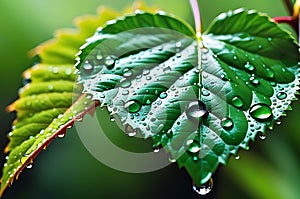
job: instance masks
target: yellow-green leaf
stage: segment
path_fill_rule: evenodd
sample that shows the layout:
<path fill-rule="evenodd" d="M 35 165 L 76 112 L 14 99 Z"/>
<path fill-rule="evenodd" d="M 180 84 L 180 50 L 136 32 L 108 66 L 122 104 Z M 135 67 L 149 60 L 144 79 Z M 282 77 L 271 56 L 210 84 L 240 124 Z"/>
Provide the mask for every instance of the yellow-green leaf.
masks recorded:
<path fill-rule="evenodd" d="M 71 29 L 58 30 L 53 39 L 42 44 L 32 51 L 31 55 L 36 55 L 41 58 L 41 62 L 24 72 L 24 80 L 27 84 L 20 89 L 19 96 L 20 98 L 7 108 L 10 111 L 17 111 L 17 119 L 14 121 L 12 131 L 8 135 L 10 141 L 5 149 L 5 153 L 10 152 L 3 168 L 3 174 L 1 178 L 0 197 L 7 187 L 12 184 L 13 180 L 18 177 L 22 170 L 26 167 L 30 167 L 34 159 L 42 149 L 45 149 L 50 142 L 57 137 L 63 137 L 67 128 L 71 127 L 75 121 L 80 120 L 87 113 L 93 109 L 96 104 L 86 95 L 81 95 L 82 88 L 74 83 L 77 77 L 74 73 L 75 56 L 80 46 L 84 44 L 87 38 L 93 35 L 97 28 L 109 20 L 113 19 L 121 14 L 108 8 L 100 7 L 96 16 L 83 16 L 76 19 L 75 24 L 77 28 Z M 137 3 L 131 8 L 124 12 L 128 12 L 138 8 L 149 10 L 154 10 L 146 7 L 141 3 Z"/>

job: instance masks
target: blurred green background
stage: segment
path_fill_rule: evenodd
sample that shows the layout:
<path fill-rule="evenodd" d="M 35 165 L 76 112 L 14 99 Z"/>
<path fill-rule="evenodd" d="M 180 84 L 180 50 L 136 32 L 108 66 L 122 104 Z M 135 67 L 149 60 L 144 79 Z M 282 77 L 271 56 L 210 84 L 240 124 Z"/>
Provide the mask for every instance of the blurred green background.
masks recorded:
<path fill-rule="evenodd" d="M 299 120 L 300 106 L 299 101 L 292 104 L 294 111 L 288 113 L 288 117 L 282 119 L 282 124 L 276 126 L 274 131 L 268 132 L 267 139 L 263 141 L 259 139 L 250 145 L 250 151 L 241 151 L 239 160 L 231 158 L 228 165 L 220 167 L 214 176 L 214 189 L 208 196 L 202 197 L 193 192 L 190 178 L 183 169 L 178 169 L 175 164 L 159 171 L 142 174 L 130 174 L 117 171 L 102 165 L 89 154 L 82 144 L 75 130 L 70 130 L 64 139 L 55 140 L 34 162 L 34 167 L 30 170 L 25 170 L 11 188 L 6 191 L 3 199 L 70 198 L 76 199 L 83 198 L 93 199 L 100 198 L 106 199 L 125 198 L 135 199 L 140 198 L 183 198 L 188 199 L 193 198 L 249 198 L 295 199 L 300 197 L 299 181 L 300 177 L 299 145 L 300 141 L 300 124 Z M 88 0 L 84 1 L 76 0 L 53 0 L 49 1 L 29 0 L 22 1 L 18 0 L 0 0 L 0 48 L 1 62 L 0 73 L 1 77 L 0 124 L 0 146 L 2 150 L 7 143 L 6 135 L 10 130 L 11 123 L 15 115 L 5 113 L 5 107 L 17 98 L 17 92 L 22 84 L 21 73 L 33 63 L 32 59 L 28 57 L 28 51 L 44 41 L 50 39 L 57 28 L 73 27 L 72 19 L 80 15 L 96 13 L 96 8 L 100 5 L 105 5 L 119 10 L 131 4 L 133 0 Z M 272 16 L 287 15 L 287 12 L 281 0 L 204 0 L 199 1 L 202 13 L 205 28 L 215 16 L 224 11 L 240 7 L 253 8 L 266 13 Z M 192 14 L 189 7 L 188 0 L 147 0 L 148 5 L 155 5 L 169 12 L 176 14 L 192 23 Z M 5 156 L 1 154 L 1 166 Z M 125 135 L 122 140 L 130 142 Z M 107 120 L 102 122 L 112 124 Z"/>

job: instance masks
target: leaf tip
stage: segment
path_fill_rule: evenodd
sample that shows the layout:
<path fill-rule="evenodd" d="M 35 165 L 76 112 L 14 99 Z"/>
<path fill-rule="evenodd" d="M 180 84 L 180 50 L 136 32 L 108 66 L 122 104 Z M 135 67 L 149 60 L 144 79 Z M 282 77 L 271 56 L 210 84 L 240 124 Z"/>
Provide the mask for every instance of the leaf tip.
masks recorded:
<path fill-rule="evenodd" d="M 10 104 L 10 105 L 6 107 L 6 111 L 8 112 L 12 112 L 16 110 L 15 107 L 15 103 L 14 103 Z"/>
<path fill-rule="evenodd" d="M 10 149 L 9 150 L 9 145 L 7 145 L 4 150 L 5 155 L 6 154 L 9 153 Z"/>

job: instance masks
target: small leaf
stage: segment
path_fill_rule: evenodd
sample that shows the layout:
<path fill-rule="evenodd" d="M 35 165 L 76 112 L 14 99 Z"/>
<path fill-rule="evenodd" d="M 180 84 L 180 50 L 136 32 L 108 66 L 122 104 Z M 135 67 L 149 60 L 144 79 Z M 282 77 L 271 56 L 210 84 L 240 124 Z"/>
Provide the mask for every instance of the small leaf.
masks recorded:
<path fill-rule="evenodd" d="M 167 15 L 163 12 L 151 13 L 139 11 L 133 15 L 128 15 L 109 22 L 95 33 L 81 49 L 79 54 L 80 61 L 76 64 L 79 71 L 79 80 L 84 86 L 84 92 L 93 95 L 94 99 L 107 106 L 112 115 L 117 115 L 125 126 L 139 131 L 147 138 L 152 137 L 155 146 L 163 146 L 177 161 L 180 166 L 186 168 L 197 186 L 207 182 L 220 163 L 225 164 L 230 154 L 236 155 L 239 148 L 248 149 L 249 140 L 254 140 L 258 132 L 265 132 L 267 128 L 271 128 L 275 120 L 279 118 L 289 106 L 299 86 L 299 53 L 298 46 L 292 36 L 280 28 L 269 17 L 251 10 L 238 9 L 224 13 L 217 17 L 209 28 L 199 39 L 189 25 L 176 17 Z"/>
<path fill-rule="evenodd" d="M 75 85 L 75 81 L 77 76 L 74 72 L 75 55 L 81 45 L 83 45 L 87 37 L 92 36 L 98 27 L 108 21 L 121 14 L 107 8 L 101 7 L 98 12 L 98 16 L 87 16 L 77 18 L 75 22 L 78 29 L 66 30 L 61 30 L 57 31 L 55 38 L 39 46 L 30 53 L 33 55 L 37 55 L 41 58 L 41 62 L 24 72 L 24 82 L 26 85 L 20 89 L 20 98 L 8 107 L 8 111 L 17 111 L 17 118 L 14 122 L 13 130 L 9 135 L 10 142 L 4 152 L 10 152 L 3 169 L 3 174 L 1 178 L 0 197 L 7 187 L 12 184 L 13 180 L 18 177 L 22 170 L 27 166 L 31 167 L 34 159 L 40 151 L 46 148 L 51 141 L 57 137 L 63 137 L 67 129 L 71 127 L 76 120 L 80 121 L 85 114 L 93 110 L 97 103 L 92 102 L 90 97 L 82 94 L 82 86 Z M 140 3 L 137 3 L 129 10 L 146 7 Z M 155 8 L 146 8 L 150 10 Z"/>

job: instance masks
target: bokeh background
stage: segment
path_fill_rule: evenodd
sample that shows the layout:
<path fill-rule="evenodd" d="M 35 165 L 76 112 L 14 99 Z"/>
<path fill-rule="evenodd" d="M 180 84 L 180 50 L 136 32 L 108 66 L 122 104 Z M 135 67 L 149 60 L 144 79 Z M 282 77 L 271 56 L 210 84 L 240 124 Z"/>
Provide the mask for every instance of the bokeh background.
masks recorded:
<path fill-rule="evenodd" d="M 33 168 L 22 173 L 19 179 L 6 192 L 2 199 L 35 199 L 39 198 L 50 199 L 73 198 L 104 199 L 171 198 L 189 199 L 204 198 L 249 198 L 296 199 L 300 197 L 300 163 L 299 159 L 300 149 L 300 105 L 299 101 L 292 104 L 294 111 L 288 113 L 288 117 L 282 118 L 282 124 L 275 126 L 275 130 L 269 131 L 266 140 L 257 139 L 255 143 L 250 143 L 250 151 L 240 151 L 240 160 L 231 158 L 227 166 L 221 166 L 214 175 L 214 187 L 212 192 L 205 197 L 201 197 L 193 191 L 190 178 L 183 169 L 178 169 L 176 164 L 155 172 L 140 174 L 130 174 L 117 171 L 107 167 L 97 161 L 87 152 L 74 129 L 70 130 L 65 138 L 56 140 L 35 160 Z M 16 115 L 6 113 L 5 107 L 17 98 L 17 92 L 22 84 L 21 73 L 34 62 L 28 55 L 29 51 L 42 42 L 50 39 L 56 29 L 73 27 L 72 21 L 76 16 L 96 13 L 96 8 L 100 5 L 108 6 L 118 10 L 130 5 L 134 0 L 53 0 L 49 1 L 31 0 L 0 0 L 0 86 L 1 90 L 0 105 L 0 149 L 3 150 L 8 141 L 6 135 L 10 130 L 12 121 Z M 207 27 L 209 23 L 215 16 L 224 11 L 241 7 L 252 8 L 266 13 L 271 16 L 287 15 L 287 11 L 281 0 L 203 0 L 199 1 L 202 13 L 204 26 Z M 145 0 L 150 5 L 154 5 L 179 16 L 192 23 L 192 14 L 187 0 Z M 130 145 L 131 141 L 125 135 L 117 135 L 116 128 L 112 127 L 111 131 L 121 141 Z M 102 119 L 108 128 L 113 125 L 109 120 Z M 1 153 L 0 163 L 3 165 L 5 155 Z M 110 151 L 103 151 L 104 154 Z"/>

